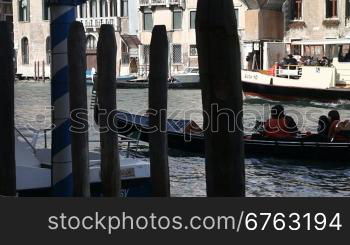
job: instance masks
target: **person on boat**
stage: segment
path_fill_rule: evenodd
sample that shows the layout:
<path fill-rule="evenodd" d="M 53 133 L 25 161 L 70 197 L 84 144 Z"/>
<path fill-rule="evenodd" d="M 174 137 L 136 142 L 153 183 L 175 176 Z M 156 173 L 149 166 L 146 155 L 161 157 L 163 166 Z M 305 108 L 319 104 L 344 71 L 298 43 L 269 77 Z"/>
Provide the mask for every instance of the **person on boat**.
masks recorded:
<path fill-rule="evenodd" d="M 328 134 L 328 138 L 329 138 L 331 142 L 349 142 L 350 140 L 350 120 L 340 121 L 340 116 L 338 111 L 334 110 L 331 110 L 328 115 L 330 122 L 330 126 Z"/>
<path fill-rule="evenodd" d="M 340 115 L 338 111 L 336 110 L 331 110 L 330 112 L 329 110 L 328 116 L 330 127 L 329 125 L 328 134 L 328 135 L 330 139 L 332 134 L 333 135 L 335 131 L 335 129 L 337 125 L 340 121 Z"/>
<path fill-rule="evenodd" d="M 321 67 L 322 66 L 329 66 L 330 64 L 330 60 L 325 56 L 323 56 L 319 63 Z"/>
<path fill-rule="evenodd" d="M 277 105 L 271 108 L 271 118 L 264 123 L 264 128 L 262 134 L 265 137 L 279 139 L 286 139 L 295 137 L 297 135 L 298 129 L 296 124 L 293 118 L 285 115 L 284 108 L 282 105 Z"/>
<path fill-rule="evenodd" d="M 350 48 L 348 52 L 345 56 L 343 62 L 350 62 Z"/>
<path fill-rule="evenodd" d="M 289 53 L 288 58 L 288 65 L 290 65 L 290 68 L 288 69 L 295 70 L 297 65 L 298 65 L 298 62 L 291 53 L 290 55 Z"/>

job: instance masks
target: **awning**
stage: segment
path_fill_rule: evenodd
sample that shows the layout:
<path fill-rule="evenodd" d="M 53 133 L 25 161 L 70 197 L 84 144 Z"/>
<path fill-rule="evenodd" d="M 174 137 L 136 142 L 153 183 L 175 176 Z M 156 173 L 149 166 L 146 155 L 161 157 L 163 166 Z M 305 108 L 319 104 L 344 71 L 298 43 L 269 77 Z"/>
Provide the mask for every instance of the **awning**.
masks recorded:
<path fill-rule="evenodd" d="M 350 44 L 350 39 L 346 38 L 342 38 L 344 39 L 333 39 L 315 40 L 311 40 L 293 41 L 290 43 L 293 45 L 333 45 L 340 44 L 338 45 L 345 44 Z"/>
<path fill-rule="evenodd" d="M 130 49 L 134 48 L 138 48 L 139 45 L 141 45 L 141 43 L 139 39 L 136 35 L 121 35 L 121 37 L 125 43 Z"/>

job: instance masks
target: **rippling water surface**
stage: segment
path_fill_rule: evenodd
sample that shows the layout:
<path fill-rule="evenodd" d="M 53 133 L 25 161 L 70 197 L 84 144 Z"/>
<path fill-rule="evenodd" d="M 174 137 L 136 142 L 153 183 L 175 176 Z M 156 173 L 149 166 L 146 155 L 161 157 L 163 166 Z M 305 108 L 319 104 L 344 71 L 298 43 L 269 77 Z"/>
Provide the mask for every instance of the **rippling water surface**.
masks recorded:
<path fill-rule="evenodd" d="M 333 163 L 322 163 L 297 160 L 283 160 L 270 158 L 260 159 L 246 159 L 247 196 L 303 196 L 350 196 L 350 166 L 340 166 Z M 16 82 L 15 89 L 16 125 L 21 128 L 26 127 L 37 129 L 49 127 L 51 118 L 50 105 L 50 83 Z M 188 157 L 170 157 L 171 191 L 173 196 L 205 196 L 205 182 L 204 159 L 199 157 Z M 330 109 L 337 109 L 343 118 L 350 118 L 350 103 L 342 101 L 338 103 L 326 103 L 303 101 L 292 101 L 283 103 L 288 114 L 293 116 L 302 130 L 315 131 L 318 117 L 322 114 L 327 114 Z M 201 124 L 202 120 L 201 111 L 201 95 L 199 90 L 169 90 L 169 118 L 191 119 Z M 262 120 L 268 118 L 270 106 L 278 102 L 249 97 L 244 99 L 244 124 L 247 132 L 251 131 L 257 120 Z M 144 113 L 147 108 L 148 94 L 147 89 L 117 90 L 117 98 L 118 108 L 134 113 Z M 90 137 L 95 139 L 98 135 L 95 130 L 91 129 Z M 90 103 L 91 87 L 88 87 L 88 97 Z"/>

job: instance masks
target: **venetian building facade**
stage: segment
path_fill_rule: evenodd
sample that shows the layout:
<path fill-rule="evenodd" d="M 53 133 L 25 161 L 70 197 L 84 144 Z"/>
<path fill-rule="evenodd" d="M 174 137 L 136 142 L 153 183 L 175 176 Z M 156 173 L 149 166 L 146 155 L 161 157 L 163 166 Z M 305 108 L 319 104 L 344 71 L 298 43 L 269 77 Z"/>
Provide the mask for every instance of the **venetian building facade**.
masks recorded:
<path fill-rule="evenodd" d="M 140 68 L 143 69 L 145 74 L 147 73 L 147 68 L 149 64 L 149 53 L 152 29 L 154 25 L 165 25 L 168 33 L 169 47 L 169 65 L 171 73 L 175 73 L 183 70 L 187 67 L 198 67 L 198 61 L 196 45 L 195 24 L 196 9 L 197 5 L 197 0 L 138 0 L 140 7 L 139 16 L 139 26 L 140 31 L 139 36 L 142 44 L 140 47 Z M 246 7 L 240 0 L 234 0 L 234 9 L 232 10 L 232 14 L 236 14 L 238 21 L 238 31 L 242 39 L 244 38 L 245 14 Z"/>
<path fill-rule="evenodd" d="M 284 41 L 292 44 L 288 52 L 299 55 L 316 56 L 327 55 L 326 46 L 321 44 L 317 45 L 317 41 L 325 43 L 332 42 L 337 39 L 345 39 L 350 38 L 350 0 L 287 0 L 284 7 L 286 26 Z M 304 41 L 310 43 L 310 45 L 298 45 Z M 315 44 L 311 44 L 313 40 Z"/>
<path fill-rule="evenodd" d="M 97 68 L 96 59 L 96 52 L 99 30 L 102 24 L 112 24 L 115 29 L 117 45 L 117 75 L 124 73 L 129 74 L 131 60 L 139 55 L 137 53 L 138 48 L 134 44 L 130 44 L 130 40 L 137 42 L 138 24 L 137 20 L 129 22 L 129 17 L 135 17 L 138 8 L 136 1 L 120 0 L 88 0 L 85 4 L 77 7 L 77 20 L 82 22 L 85 28 L 87 40 L 87 69 Z M 51 62 L 50 47 L 50 13 L 48 5 L 48 0 L 13 0 L 14 18 L 14 36 L 17 59 L 17 73 L 25 77 L 34 77 L 37 72 L 42 77 L 44 72 L 47 78 L 50 74 L 50 66 Z M 130 52 L 135 52 L 131 56 Z"/>
<path fill-rule="evenodd" d="M 50 52 L 49 9 L 46 0 L 13 0 L 13 12 L 14 34 L 14 45 L 16 53 L 17 69 L 17 74 L 26 77 L 34 77 L 37 72 L 37 66 L 40 66 L 40 76 L 45 75 L 47 78 L 50 74 L 50 67 L 51 59 Z"/>

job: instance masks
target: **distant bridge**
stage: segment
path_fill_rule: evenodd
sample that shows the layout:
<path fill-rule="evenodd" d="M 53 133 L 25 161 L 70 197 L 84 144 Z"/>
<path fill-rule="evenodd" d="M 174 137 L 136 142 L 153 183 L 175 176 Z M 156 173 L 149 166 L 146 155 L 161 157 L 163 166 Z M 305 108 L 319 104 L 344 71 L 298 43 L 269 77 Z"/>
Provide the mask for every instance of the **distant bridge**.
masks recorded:
<path fill-rule="evenodd" d="M 253 10 L 254 9 L 261 9 L 272 10 L 281 11 L 283 5 L 286 0 L 241 0 L 248 8 L 249 9 Z"/>

